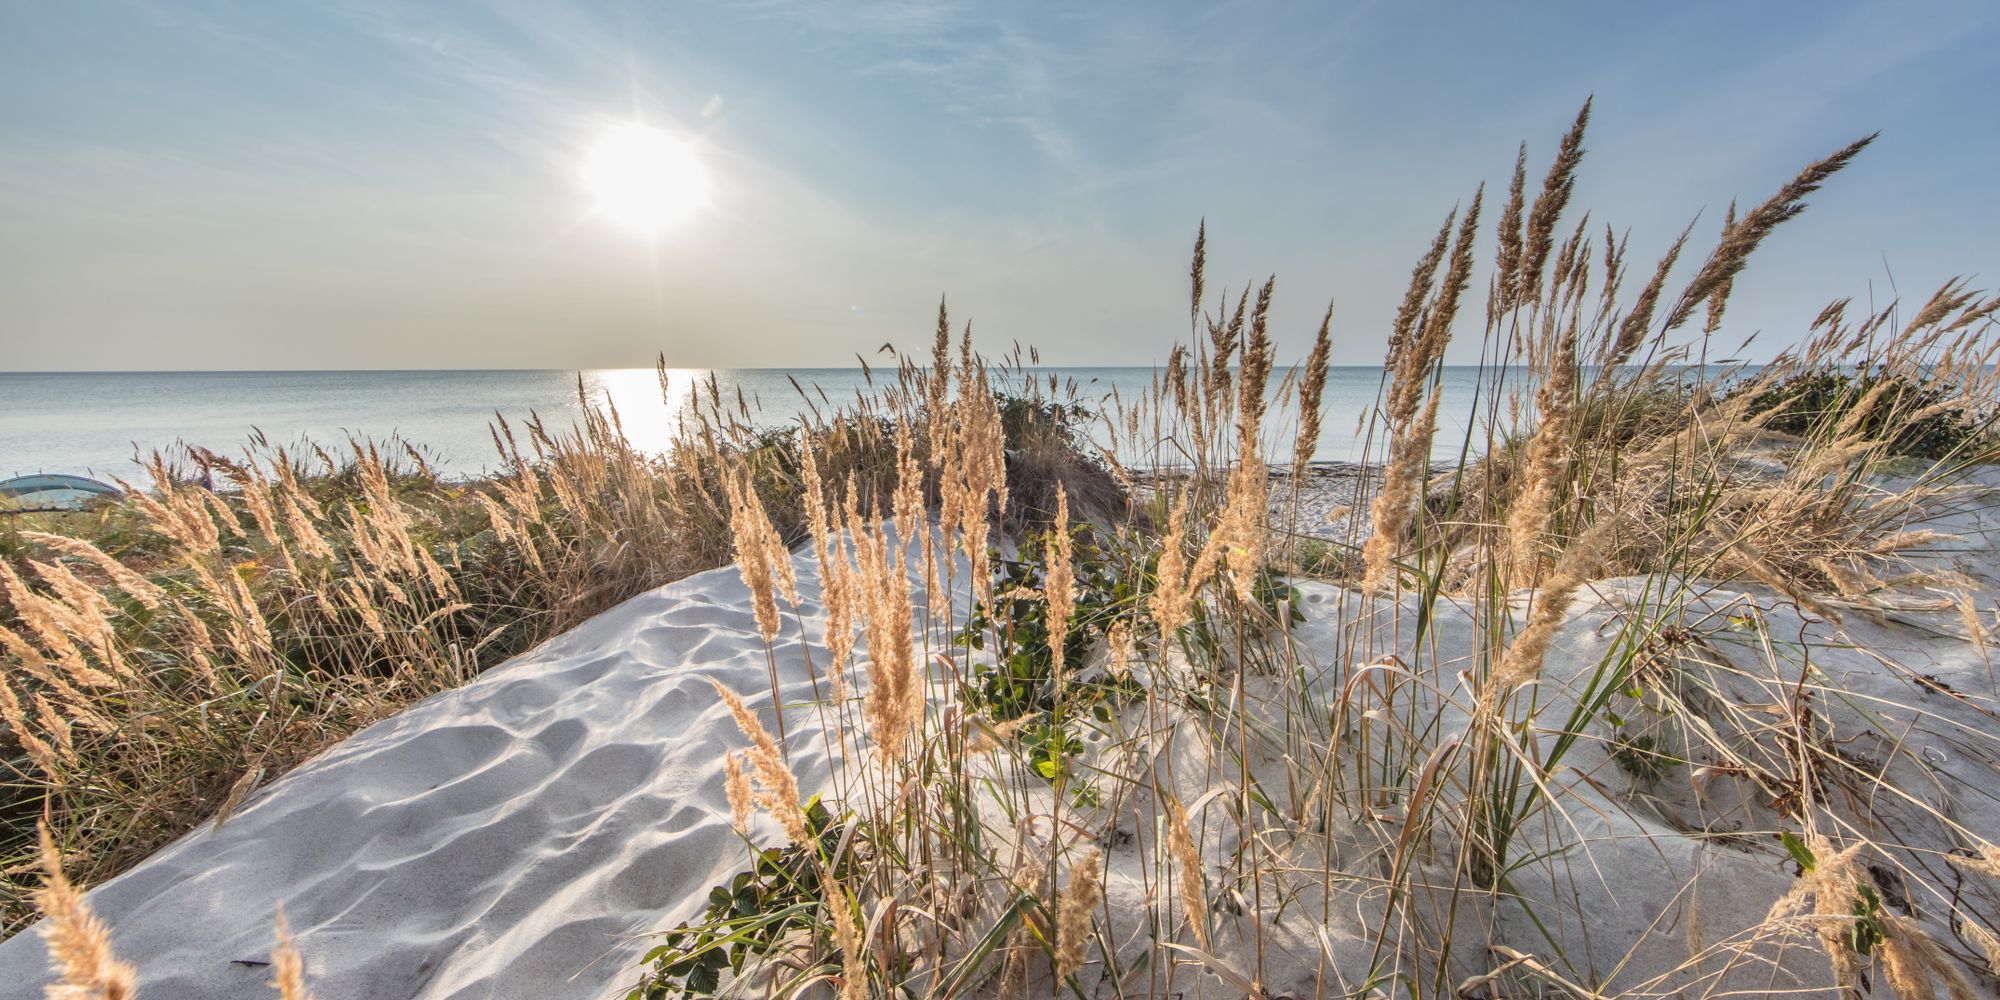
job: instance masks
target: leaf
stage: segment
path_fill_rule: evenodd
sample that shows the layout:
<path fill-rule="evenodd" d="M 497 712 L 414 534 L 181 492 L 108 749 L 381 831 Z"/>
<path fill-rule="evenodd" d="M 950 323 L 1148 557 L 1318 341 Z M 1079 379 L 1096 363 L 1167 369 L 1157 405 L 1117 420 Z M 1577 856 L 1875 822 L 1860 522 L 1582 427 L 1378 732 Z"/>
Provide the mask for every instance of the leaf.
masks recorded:
<path fill-rule="evenodd" d="M 1812 872 L 1816 867 L 1816 860 L 1811 851 L 1801 838 L 1788 831 L 1780 831 L 1780 838 L 1787 851 L 1804 872 Z"/>
<path fill-rule="evenodd" d="M 719 989 L 720 981 L 719 970 L 703 965 L 692 972 L 685 981 L 685 988 L 690 993 L 712 993 Z"/>

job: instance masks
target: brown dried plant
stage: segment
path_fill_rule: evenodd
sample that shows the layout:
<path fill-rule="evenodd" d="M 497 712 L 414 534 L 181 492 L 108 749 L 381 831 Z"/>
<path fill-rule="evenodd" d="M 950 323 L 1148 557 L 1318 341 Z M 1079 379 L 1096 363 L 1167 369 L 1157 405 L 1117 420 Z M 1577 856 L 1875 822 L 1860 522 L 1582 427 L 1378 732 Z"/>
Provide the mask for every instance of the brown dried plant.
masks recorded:
<path fill-rule="evenodd" d="M 60 852 L 45 825 L 40 830 L 40 844 L 44 883 L 36 895 L 36 904 L 44 919 L 40 930 L 47 942 L 50 960 L 60 979 L 46 990 L 50 1000 L 131 1000 L 138 995 L 135 969 L 114 955 L 107 927 L 65 875 Z"/>

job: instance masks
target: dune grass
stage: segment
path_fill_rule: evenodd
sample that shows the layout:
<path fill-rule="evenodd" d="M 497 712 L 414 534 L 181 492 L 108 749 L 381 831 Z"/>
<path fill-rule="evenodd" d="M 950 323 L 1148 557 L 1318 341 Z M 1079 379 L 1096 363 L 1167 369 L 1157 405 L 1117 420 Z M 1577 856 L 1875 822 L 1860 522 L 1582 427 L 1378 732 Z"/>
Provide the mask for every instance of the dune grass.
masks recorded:
<path fill-rule="evenodd" d="M 1921 700 L 1938 685 L 1869 637 L 1896 627 L 1985 655 L 1994 595 L 1940 559 L 1934 521 L 1982 500 L 1977 471 L 1995 460 L 1994 302 L 1954 282 L 1914 311 L 1829 306 L 1772 363 L 1701 366 L 1750 254 L 1870 140 L 1838 150 L 1727 223 L 1706 258 L 1682 260 L 1691 229 L 1649 270 L 1629 275 L 1623 238 L 1571 218 L 1587 105 L 1533 190 L 1524 153 L 1500 208 L 1493 264 L 1481 265 L 1484 189 L 1448 215 L 1419 261 L 1388 340 L 1362 515 L 1345 538 L 1310 539 L 1268 505 L 1315 450 L 1330 333 L 1274 381 L 1270 280 L 1207 301 L 1205 227 L 1194 246 L 1188 330 L 1145 396 L 1082 409 L 1064 388 L 996 374 L 940 311 L 930 358 L 902 358 L 876 397 L 814 409 L 793 429 L 769 431 L 709 387 L 668 455 L 637 454 L 607 412 L 572 433 L 495 428 L 507 475 L 455 485 L 363 444 L 312 465 L 269 447 L 223 466 L 235 488 L 210 493 L 166 474 L 91 531 L 10 537 L 5 720 L 21 749 L 9 837 L 11 929 L 27 916 L 36 815 L 48 817 L 51 860 L 94 882 L 204 821 L 316 748 L 656 583 L 733 560 L 752 591 L 765 639 L 802 629 L 791 550 L 806 547 L 826 594 L 814 652 L 825 698 L 761 715 L 723 689 L 747 748 L 727 763 L 730 802 L 747 845 L 744 873 L 660 941 L 632 995 L 649 998 L 737 989 L 844 996 L 1091 995 L 1713 995 L 1774 990 L 1844 996 L 1881 981 L 1901 997 L 1969 996 L 1994 970 L 1999 899 L 1966 884 L 2000 874 L 2000 847 L 1920 787 L 1931 749 L 1904 738 L 1921 721 L 1994 755 L 1993 691 L 1953 691 L 1945 708 Z M 1685 848 L 1791 874 L 1746 920 L 1688 879 L 1651 905 L 1681 943 L 1664 962 L 1651 931 L 1622 956 L 1600 954 L 1586 931 L 1614 870 Z M 1448 345 L 1474 328 L 1483 372 L 1471 428 L 1438 466 L 1439 375 Z M 803 789 L 788 765 L 785 718 L 819 717 L 836 767 L 824 789 Z M 1847 685 L 1824 662 L 1864 654 L 1906 687 L 1907 701 Z M 1742 800 L 1721 828 L 1709 808 L 1725 792 Z"/>
<path fill-rule="evenodd" d="M 439 478 L 418 448 L 357 440 L 338 450 L 252 441 L 236 459 L 200 449 L 151 459 L 149 480 L 124 502 L 77 513 L 24 515 L 0 521 L 0 643 L 10 672 L 0 694 L 10 774 L 0 806 L 0 913 L 10 934 L 32 916 L 37 820 L 46 818 L 76 878 L 101 882 L 191 828 L 226 816 L 251 791 L 338 739 L 420 698 L 451 687 L 637 593 L 731 560 L 728 482 L 742 475 L 792 540 L 804 536 L 796 457 L 806 451 L 870 502 L 894 483 L 896 454 L 887 421 L 860 408 L 779 432 L 750 425 L 746 405 L 725 399 L 710 382 L 698 393 L 682 435 L 664 455 L 635 451 L 608 410 L 569 431 L 495 421 L 494 439 L 503 474 L 462 483 Z M 1065 445 L 1074 414 L 1019 400 L 1007 433 L 1016 453 L 1060 471 L 1081 458 Z M 196 461 L 217 471 L 215 490 L 191 483 Z"/>

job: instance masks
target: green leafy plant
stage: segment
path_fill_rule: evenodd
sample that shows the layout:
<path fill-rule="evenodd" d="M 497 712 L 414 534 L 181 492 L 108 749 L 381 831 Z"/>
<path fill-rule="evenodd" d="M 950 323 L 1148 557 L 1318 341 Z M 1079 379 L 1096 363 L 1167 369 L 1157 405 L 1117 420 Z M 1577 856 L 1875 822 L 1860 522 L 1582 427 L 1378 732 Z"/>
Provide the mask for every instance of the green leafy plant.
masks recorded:
<path fill-rule="evenodd" d="M 801 933 L 811 933 L 821 922 L 817 916 L 823 891 L 819 873 L 821 859 L 834 857 L 847 826 L 835 822 L 823 803 L 815 796 L 804 809 L 808 829 L 815 837 L 814 844 L 756 851 L 756 864 L 711 890 L 700 924 L 682 924 L 665 934 L 663 943 L 649 951 L 642 960 L 652 967 L 643 982 L 627 994 L 626 1000 L 654 1000 L 713 995 L 721 988 L 723 973 L 740 973 L 748 960 L 774 952 Z"/>
<path fill-rule="evenodd" d="M 1068 776 L 1071 770 L 1069 760 L 1082 751 L 1083 745 L 1064 728 L 1047 719 L 1028 726 L 1023 732 L 1022 742 L 1029 750 L 1029 764 L 1043 779 L 1053 782 Z"/>
<path fill-rule="evenodd" d="M 1854 371 L 1818 370 L 1802 372 L 1759 391 L 1750 404 L 1751 414 L 1777 411 L 1765 425 L 1771 429 L 1802 436 L 1837 425 L 1865 406 L 1853 430 L 1889 442 L 1888 450 L 1895 454 L 1924 459 L 1973 456 L 1993 449 L 1994 415 L 1977 413 L 1954 403 L 1955 395 L 1944 388 L 1919 382 L 1905 374 L 1874 370 Z"/>
<path fill-rule="evenodd" d="M 976 667 L 967 695 L 970 702 L 997 719 L 1013 719 L 1032 712 L 1049 712 L 1055 708 L 1057 695 L 1048 606 L 1044 591 L 1048 569 L 1043 542 L 1047 533 L 1035 533 L 1020 549 L 1021 555 L 1010 559 L 994 551 L 994 601 L 979 603 L 953 641 L 963 649 L 986 652 L 989 634 L 995 644 L 990 662 Z M 1073 670 L 1081 665 L 1096 641 L 1104 635 L 1119 608 L 1133 602 L 1132 589 L 1118 579 L 1095 531 L 1086 525 L 1072 525 L 1075 608 L 1065 639 L 1065 658 Z"/>
<path fill-rule="evenodd" d="M 1670 768 L 1682 762 L 1677 758 L 1661 750 L 1654 736 L 1646 734 L 1633 734 L 1621 729 L 1615 734 L 1609 753 L 1611 760 L 1635 782 L 1649 784 L 1656 782 L 1666 774 Z"/>

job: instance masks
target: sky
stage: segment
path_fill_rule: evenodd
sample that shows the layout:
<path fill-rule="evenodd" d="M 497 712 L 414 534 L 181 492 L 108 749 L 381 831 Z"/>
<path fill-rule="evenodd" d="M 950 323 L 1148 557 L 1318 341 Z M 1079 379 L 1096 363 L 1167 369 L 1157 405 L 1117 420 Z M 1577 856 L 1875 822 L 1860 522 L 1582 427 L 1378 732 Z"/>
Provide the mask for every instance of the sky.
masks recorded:
<path fill-rule="evenodd" d="M 1273 321 L 1282 351 L 1302 355 L 1328 301 L 1336 302 L 1335 363 L 1376 364 L 1410 268 L 1445 214 L 1485 181 L 1497 206 L 1523 139 L 1537 177 L 1581 101 L 1594 94 L 1595 112 L 1574 204 L 1631 235 L 1632 260 L 1649 264 L 1691 218 L 1704 249 L 1732 198 L 1760 201 L 1805 163 L 1877 129 L 1883 138 L 1764 246 L 1737 284 L 1721 339 L 1784 343 L 1834 297 L 1921 299 L 1951 275 L 1999 275 L 2000 3 L 1947 3 L 972 3 L 955 0 L 716 0 L 712 2 L 145 2 L 0 0 L 0 371 L 628 367 L 850 366 L 885 343 L 925 351 L 941 295 L 989 353 L 1032 344 L 1051 365 L 1155 364 L 1187 330 L 1187 265 L 1196 225 L 1207 219 L 1211 292 L 1278 275 Z M 585 159 L 605 134 L 637 121 L 685 142 L 706 176 L 706 199 L 684 218 L 647 233 L 604 219 L 585 183 Z"/>

